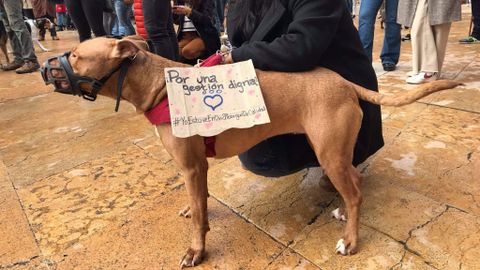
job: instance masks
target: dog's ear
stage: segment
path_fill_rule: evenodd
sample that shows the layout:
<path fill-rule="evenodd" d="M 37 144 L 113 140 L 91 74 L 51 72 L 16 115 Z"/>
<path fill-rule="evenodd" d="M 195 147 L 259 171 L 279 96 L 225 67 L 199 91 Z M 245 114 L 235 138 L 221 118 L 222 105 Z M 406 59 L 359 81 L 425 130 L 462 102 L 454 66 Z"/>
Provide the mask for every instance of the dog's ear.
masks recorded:
<path fill-rule="evenodd" d="M 130 40 L 124 39 L 120 40 L 117 40 L 114 42 L 113 49 L 110 55 L 113 58 L 117 58 L 124 59 L 128 57 L 133 57 L 137 54 L 140 49 L 140 47 L 136 44 Z"/>
<path fill-rule="evenodd" d="M 138 35 L 131 35 L 123 38 L 125 40 L 129 40 L 133 42 L 142 49 L 148 51 L 149 51 L 149 47 L 147 41 L 140 36 Z"/>

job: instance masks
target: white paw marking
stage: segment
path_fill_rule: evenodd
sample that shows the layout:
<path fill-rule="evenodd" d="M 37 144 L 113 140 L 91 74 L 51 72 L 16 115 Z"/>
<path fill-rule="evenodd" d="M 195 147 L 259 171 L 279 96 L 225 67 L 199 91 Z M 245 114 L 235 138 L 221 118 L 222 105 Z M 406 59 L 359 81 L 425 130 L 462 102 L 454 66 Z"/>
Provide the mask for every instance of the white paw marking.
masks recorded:
<path fill-rule="evenodd" d="M 333 217 L 338 220 L 342 221 L 346 221 L 347 220 L 345 216 L 345 215 L 340 212 L 340 208 L 338 208 L 334 210 L 331 213 L 332 217 Z"/>
<path fill-rule="evenodd" d="M 336 251 L 337 255 L 339 253 L 343 255 L 346 255 L 346 248 L 344 244 L 344 240 L 342 239 L 341 239 L 337 242 L 336 247 Z"/>
<path fill-rule="evenodd" d="M 156 136 L 159 137 L 160 137 L 160 135 L 158 131 L 157 126 L 154 126 L 154 131 Z"/>

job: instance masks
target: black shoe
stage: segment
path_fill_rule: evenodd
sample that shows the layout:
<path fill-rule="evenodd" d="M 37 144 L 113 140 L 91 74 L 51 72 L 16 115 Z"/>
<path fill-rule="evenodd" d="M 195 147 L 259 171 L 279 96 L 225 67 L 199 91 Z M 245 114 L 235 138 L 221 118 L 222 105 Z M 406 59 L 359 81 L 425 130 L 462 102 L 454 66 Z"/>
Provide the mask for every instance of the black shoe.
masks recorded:
<path fill-rule="evenodd" d="M 396 65 L 392 63 L 384 63 L 382 64 L 384 71 L 394 71 L 396 69 Z"/>

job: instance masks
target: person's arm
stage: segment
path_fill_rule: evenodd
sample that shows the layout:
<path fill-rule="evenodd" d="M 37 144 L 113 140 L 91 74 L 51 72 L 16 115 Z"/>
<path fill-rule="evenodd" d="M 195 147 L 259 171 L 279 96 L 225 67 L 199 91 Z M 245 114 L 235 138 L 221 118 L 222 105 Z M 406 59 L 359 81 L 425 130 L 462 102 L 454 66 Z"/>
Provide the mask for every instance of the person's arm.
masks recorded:
<path fill-rule="evenodd" d="M 210 24 L 212 23 L 212 18 L 214 10 L 214 4 L 213 0 L 204 0 L 200 5 L 200 7 L 196 7 L 192 8 L 184 6 L 175 6 L 173 10 L 174 14 L 181 14 L 189 17 L 192 21 L 195 26 L 200 26 Z"/>
<path fill-rule="evenodd" d="M 225 60 L 236 62 L 252 59 L 254 67 L 265 70 L 288 71 L 302 71 L 314 68 L 318 63 L 322 57 L 324 52 L 330 45 L 336 33 L 340 21 L 345 11 L 345 7 L 340 1 L 326 0 L 296 0 L 291 8 L 293 17 L 293 21 L 288 28 L 287 33 L 275 39 L 271 42 L 257 41 L 249 42 L 232 51 L 230 60 L 228 55 Z M 343 42 L 350 42 L 346 40 Z"/>
<path fill-rule="evenodd" d="M 214 4 L 213 0 L 203 0 L 201 6 L 202 4 L 202 8 L 196 9 L 192 9 L 192 11 L 190 17 L 189 17 L 196 26 L 212 24 L 213 17 L 214 13 Z"/>

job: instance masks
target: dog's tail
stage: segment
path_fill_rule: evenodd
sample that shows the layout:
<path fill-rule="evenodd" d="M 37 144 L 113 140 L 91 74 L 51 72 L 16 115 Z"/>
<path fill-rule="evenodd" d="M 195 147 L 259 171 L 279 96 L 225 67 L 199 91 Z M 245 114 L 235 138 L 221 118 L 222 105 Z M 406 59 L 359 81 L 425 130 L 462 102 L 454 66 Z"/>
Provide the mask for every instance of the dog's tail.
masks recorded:
<path fill-rule="evenodd" d="M 397 94 L 391 95 L 386 95 L 373 91 L 367 89 L 357 85 L 354 85 L 355 90 L 359 99 L 378 105 L 393 106 L 397 107 L 413 103 L 414 102 L 419 99 L 429 95 L 438 91 L 454 88 L 460 85 L 463 85 L 463 83 L 451 80 L 439 80 L 424 84 L 419 86 L 412 90 Z"/>

